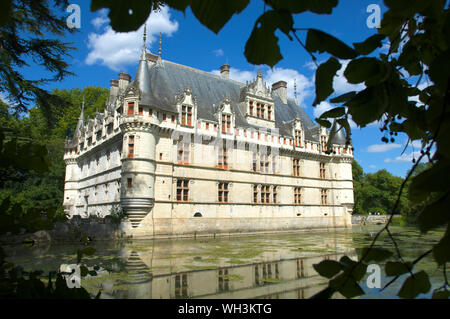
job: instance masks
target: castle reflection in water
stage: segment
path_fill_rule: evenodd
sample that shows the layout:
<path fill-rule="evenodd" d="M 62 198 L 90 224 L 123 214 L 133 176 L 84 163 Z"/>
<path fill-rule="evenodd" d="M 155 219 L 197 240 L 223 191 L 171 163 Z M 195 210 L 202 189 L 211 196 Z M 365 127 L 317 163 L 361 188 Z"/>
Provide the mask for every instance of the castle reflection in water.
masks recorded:
<path fill-rule="evenodd" d="M 310 297 L 326 287 L 327 279 L 319 276 L 312 266 L 325 259 L 332 260 L 338 260 L 345 254 L 355 257 L 354 250 L 338 249 L 335 241 L 330 250 L 341 252 L 328 253 L 300 252 L 288 246 L 275 249 L 267 249 L 246 259 L 214 258 L 207 254 L 200 254 L 198 250 L 191 250 L 188 243 L 182 244 L 178 241 L 169 242 L 151 246 L 140 244 L 138 248 L 133 245 L 122 247 L 120 254 L 125 262 L 120 271 L 101 274 L 96 278 L 83 279 L 83 285 L 93 294 L 102 289 L 102 298 L 113 298 L 120 299 L 135 298 L 158 299 L 189 298 L 203 299 L 212 298 L 221 299 L 262 298 L 301 299 Z M 231 249 L 219 246 L 213 248 L 221 257 L 220 250 L 224 251 L 224 255 L 238 256 L 242 251 L 236 250 L 236 245 Z M 244 253 L 249 253 L 251 249 L 246 247 Z M 211 246 L 211 242 L 204 243 Z M 196 246 L 202 245 L 200 241 Z M 249 243 L 243 243 L 244 247 Z"/>

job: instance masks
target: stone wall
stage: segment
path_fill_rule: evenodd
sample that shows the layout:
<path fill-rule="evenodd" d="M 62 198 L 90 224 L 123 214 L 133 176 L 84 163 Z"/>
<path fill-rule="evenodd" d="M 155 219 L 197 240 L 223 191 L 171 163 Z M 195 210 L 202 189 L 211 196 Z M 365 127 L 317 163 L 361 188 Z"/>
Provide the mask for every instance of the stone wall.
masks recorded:
<path fill-rule="evenodd" d="M 389 215 L 353 215 L 352 218 L 352 224 L 355 225 L 382 225 L 386 224 L 389 219 Z"/>

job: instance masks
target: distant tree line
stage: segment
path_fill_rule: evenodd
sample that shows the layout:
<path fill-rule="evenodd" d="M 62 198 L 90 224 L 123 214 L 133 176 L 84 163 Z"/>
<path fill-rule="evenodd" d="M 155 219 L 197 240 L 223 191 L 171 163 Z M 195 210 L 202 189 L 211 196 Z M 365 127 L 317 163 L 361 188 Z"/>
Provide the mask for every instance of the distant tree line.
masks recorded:
<path fill-rule="evenodd" d="M 373 212 L 377 212 L 383 214 L 389 214 L 392 210 L 397 199 L 398 190 L 405 179 L 394 175 L 383 169 L 373 173 L 365 173 L 356 160 L 353 160 L 352 167 L 355 205 L 354 208 L 354 214 L 360 214 L 365 215 Z M 411 202 L 408 198 L 408 192 L 404 192 L 401 196 L 398 211 L 404 218 L 407 223 L 414 223 L 423 205 L 419 205 Z M 414 175 L 418 174 L 430 166 L 431 164 L 421 163 L 415 171 Z"/>
<path fill-rule="evenodd" d="M 25 214 L 30 210 L 37 208 L 43 212 L 53 211 L 62 214 L 62 207 L 65 172 L 65 165 L 63 159 L 65 138 L 72 134 L 79 117 L 84 95 L 86 103 L 85 115 L 92 118 L 96 111 L 102 112 L 109 93 L 108 89 L 97 87 L 88 87 L 84 89 L 74 89 L 54 90 L 52 94 L 58 97 L 62 103 L 57 105 L 50 104 L 50 119 L 43 113 L 43 109 L 37 105 L 30 109 L 28 116 L 21 116 L 13 112 L 4 102 L 0 100 L 0 124 L 5 135 L 5 141 L 16 140 L 18 144 L 23 143 L 28 143 L 45 147 L 49 152 L 45 154 L 48 161 L 48 170 L 39 171 L 18 168 L 11 165 L 0 166 L 0 203 L 3 203 L 8 197 L 13 205 L 19 205 Z"/>

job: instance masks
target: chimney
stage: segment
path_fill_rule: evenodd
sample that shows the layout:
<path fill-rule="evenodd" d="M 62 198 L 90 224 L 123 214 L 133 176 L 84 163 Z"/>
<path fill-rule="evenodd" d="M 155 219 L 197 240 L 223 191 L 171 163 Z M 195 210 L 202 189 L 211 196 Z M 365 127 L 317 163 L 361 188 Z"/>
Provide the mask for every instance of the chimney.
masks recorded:
<path fill-rule="evenodd" d="M 278 95 L 283 103 L 286 104 L 287 104 L 287 82 L 283 81 L 278 81 L 272 85 L 272 91 Z"/>
<path fill-rule="evenodd" d="M 116 97 L 118 96 L 119 92 L 119 81 L 117 80 L 111 80 L 110 83 L 110 102 L 113 102 Z"/>
<path fill-rule="evenodd" d="M 119 88 L 119 92 L 123 92 L 127 87 L 129 84 L 131 80 L 131 76 L 128 74 L 122 72 L 120 73 L 119 74 L 119 79 L 118 83 Z"/>
<path fill-rule="evenodd" d="M 225 64 L 220 67 L 220 73 L 223 78 L 229 79 L 229 74 L 230 66 L 227 64 Z"/>

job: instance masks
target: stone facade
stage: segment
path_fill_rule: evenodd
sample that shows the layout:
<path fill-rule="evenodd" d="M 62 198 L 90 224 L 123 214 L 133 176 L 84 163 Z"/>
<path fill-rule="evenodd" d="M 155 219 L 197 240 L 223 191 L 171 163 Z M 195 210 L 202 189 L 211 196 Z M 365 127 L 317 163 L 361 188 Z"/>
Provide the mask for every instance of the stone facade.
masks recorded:
<path fill-rule="evenodd" d="M 135 79 L 124 73 L 119 73 L 119 80 L 111 80 L 110 98 L 103 113 L 97 113 L 94 119 L 85 119 L 83 110 L 73 137 L 67 141 L 65 150 L 66 172 L 64 207 L 69 216 L 109 215 L 114 206 L 120 206 L 128 216 L 124 228 L 130 235 L 148 237 L 156 236 L 286 230 L 323 227 L 350 227 L 353 202 L 352 168 L 353 151 L 351 145 L 347 145 L 341 129 L 331 136 L 329 131 L 313 123 L 295 100 L 287 97 L 286 82 L 280 81 L 268 88 L 260 71 L 254 81 L 244 84 L 229 79 L 229 66 L 222 66 L 222 75 L 215 75 L 173 63 L 147 52 L 144 47 Z"/>

